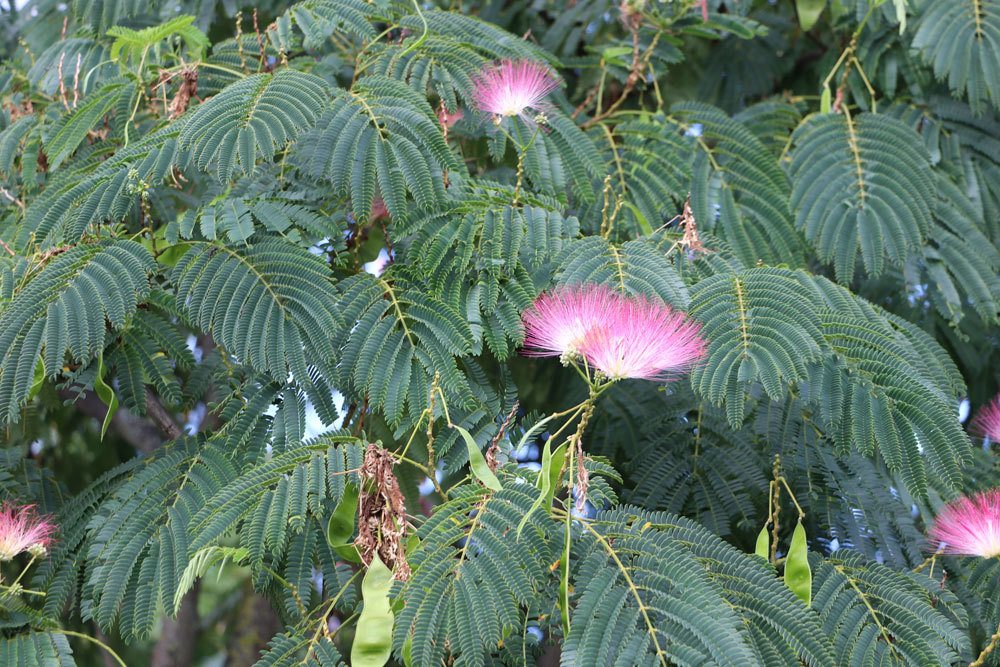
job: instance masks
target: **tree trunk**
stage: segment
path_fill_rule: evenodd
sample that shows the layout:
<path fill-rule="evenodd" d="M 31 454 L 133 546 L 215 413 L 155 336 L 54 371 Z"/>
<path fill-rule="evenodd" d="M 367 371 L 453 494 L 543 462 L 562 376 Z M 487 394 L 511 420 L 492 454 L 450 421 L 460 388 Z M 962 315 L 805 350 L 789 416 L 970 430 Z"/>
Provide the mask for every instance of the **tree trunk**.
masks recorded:
<path fill-rule="evenodd" d="M 226 665 L 232 667 L 241 667 L 254 664 L 270 639 L 282 629 L 282 625 L 268 600 L 255 593 L 248 581 L 244 588 L 244 597 L 237 611 L 230 637 L 226 647 L 227 657 Z"/>
<path fill-rule="evenodd" d="M 199 582 L 195 582 L 194 586 L 182 599 L 181 606 L 176 618 L 164 618 L 161 627 L 161 634 L 152 652 L 150 667 L 190 667 L 193 663 L 194 650 L 199 627 L 197 605 Z"/>

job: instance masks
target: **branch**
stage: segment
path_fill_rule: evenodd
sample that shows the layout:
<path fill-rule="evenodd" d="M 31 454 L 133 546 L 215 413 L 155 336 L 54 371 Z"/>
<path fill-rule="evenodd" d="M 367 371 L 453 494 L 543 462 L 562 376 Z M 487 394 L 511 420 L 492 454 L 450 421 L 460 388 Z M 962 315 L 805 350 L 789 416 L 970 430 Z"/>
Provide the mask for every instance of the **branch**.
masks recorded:
<path fill-rule="evenodd" d="M 145 454 L 150 454 L 162 444 L 163 436 L 160 430 L 148 419 L 134 415 L 130 411 L 122 409 L 117 411 L 112 419 L 112 426 L 119 435 L 129 444 L 138 451 Z M 107 412 L 107 407 L 92 391 L 79 400 L 75 393 L 69 390 L 59 390 L 59 395 L 62 400 L 71 402 L 79 412 L 102 423 Z"/>
<path fill-rule="evenodd" d="M 183 431 L 178 425 L 171 414 L 166 410 L 158 398 L 150 389 L 146 388 L 147 410 L 147 414 L 151 420 L 163 434 L 168 439 L 172 440 L 177 439 L 183 436 Z"/>

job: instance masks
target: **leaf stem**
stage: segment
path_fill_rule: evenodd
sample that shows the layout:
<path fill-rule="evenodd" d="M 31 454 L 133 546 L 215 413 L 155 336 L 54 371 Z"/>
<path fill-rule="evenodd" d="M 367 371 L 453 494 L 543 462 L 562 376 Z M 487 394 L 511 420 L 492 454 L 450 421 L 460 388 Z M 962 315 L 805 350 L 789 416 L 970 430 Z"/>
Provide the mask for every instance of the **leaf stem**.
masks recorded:
<path fill-rule="evenodd" d="M 96 638 L 85 634 L 69 630 L 58 629 L 51 632 L 83 639 L 93 643 L 104 650 L 122 667 L 128 667 L 124 661 L 110 646 Z"/>
<path fill-rule="evenodd" d="M 420 37 L 413 43 L 406 48 L 399 56 L 400 59 L 417 48 L 426 40 L 428 33 L 428 24 L 419 4 L 418 0 L 412 0 L 412 3 L 422 23 L 423 31 Z"/>
<path fill-rule="evenodd" d="M 514 191 L 512 205 L 517 206 L 519 202 L 521 188 L 523 184 L 524 168 L 524 163 L 527 152 L 533 145 L 539 133 L 540 126 L 536 123 L 533 133 L 526 145 L 519 145 L 519 153 L 517 167 L 517 178 Z M 520 130 L 517 135 L 520 137 Z"/>
<path fill-rule="evenodd" d="M 989 643 L 985 646 L 976 659 L 968 667 L 980 667 L 986 663 L 984 662 L 1000 642 L 1000 625 L 993 634 Z"/>
<path fill-rule="evenodd" d="M 576 431 L 567 442 L 568 451 L 567 464 L 568 472 L 567 495 L 563 556 L 561 562 L 560 603 L 564 637 L 568 637 L 570 632 L 569 601 L 569 582 L 573 513 L 574 498 L 573 493 L 574 485 L 574 468 L 579 466 L 576 484 L 581 485 L 579 501 L 582 503 L 585 496 L 586 486 L 586 471 L 583 466 L 582 437 L 594 409 L 597 399 L 608 385 L 598 385 L 591 383 L 588 397 L 580 406 L 582 416 Z"/>

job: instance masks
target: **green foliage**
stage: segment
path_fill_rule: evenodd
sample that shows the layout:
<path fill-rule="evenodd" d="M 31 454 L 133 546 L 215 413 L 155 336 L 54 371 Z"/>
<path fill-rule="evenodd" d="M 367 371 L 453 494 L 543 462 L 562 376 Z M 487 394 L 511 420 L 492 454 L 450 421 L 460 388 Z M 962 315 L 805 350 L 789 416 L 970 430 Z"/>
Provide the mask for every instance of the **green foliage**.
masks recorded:
<path fill-rule="evenodd" d="M 666 263 L 661 250 L 644 240 L 630 241 L 620 246 L 610 243 L 599 237 L 590 237 L 574 244 L 563 253 L 556 275 L 558 282 L 568 284 L 594 283 L 607 284 L 626 294 L 648 294 L 657 295 L 667 303 L 682 308 L 688 307 L 690 300 L 688 290 L 673 267 Z"/>
<path fill-rule="evenodd" d="M 725 537 L 731 535 L 734 527 L 742 529 L 755 525 L 758 519 L 753 497 L 768 485 L 762 471 L 766 466 L 759 453 L 748 443 L 744 432 L 733 432 L 725 417 L 704 404 L 683 405 L 679 412 L 667 414 L 644 426 L 641 437 L 629 457 L 633 462 L 625 468 L 630 489 L 626 498 L 630 503 L 694 518 L 714 533 Z"/>
<path fill-rule="evenodd" d="M 768 646 L 778 653 L 797 657 L 809 664 L 828 664 L 832 660 L 817 622 L 766 566 L 726 544 L 697 525 L 672 515 L 648 513 L 626 507 L 599 516 L 582 540 L 580 566 L 576 576 L 580 593 L 567 646 L 576 664 L 652 664 L 665 661 L 681 664 L 696 664 L 708 660 L 719 665 L 777 664 L 762 660 L 761 650 Z"/>
<path fill-rule="evenodd" d="M 996 106 L 1000 101 L 1000 5 L 994 0 L 970 0 L 950 3 L 925 2 L 918 29 L 913 39 L 913 46 L 921 50 L 924 58 L 932 67 L 936 76 L 947 81 L 953 92 L 967 93 L 971 108 L 981 113 L 989 102 Z"/>
<path fill-rule="evenodd" d="M 632 216 L 638 229 L 650 230 L 658 227 L 660 222 L 673 216 L 677 206 L 686 197 L 691 175 L 688 161 L 682 158 L 690 149 L 689 142 L 685 141 L 678 126 L 670 122 L 626 121 L 608 129 L 608 135 L 597 139 L 598 146 L 609 150 L 617 168 L 617 179 L 612 182 L 627 195 L 627 207 L 623 214 Z"/>
<path fill-rule="evenodd" d="M 304 45 L 307 49 L 320 49 L 329 37 L 334 33 L 345 32 L 370 40 L 377 36 L 371 21 L 375 14 L 373 4 L 360 0 L 310 0 L 296 3 L 289 8 L 288 14 L 302 32 Z"/>
<path fill-rule="evenodd" d="M 344 321 L 352 323 L 342 353 L 341 375 L 360 395 L 367 395 L 370 404 L 383 410 L 390 423 L 398 423 L 407 404 L 411 415 L 417 415 L 425 409 L 435 373 L 439 374 L 441 386 L 451 393 L 471 400 L 471 387 L 454 358 L 472 351 L 472 330 L 464 315 L 464 307 L 423 292 L 403 274 L 399 281 L 359 274 L 340 283 L 344 293 L 342 304 Z"/>
<path fill-rule="evenodd" d="M 507 633 L 522 630 L 525 619 L 536 616 L 546 607 L 545 594 L 552 595 L 556 576 L 550 567 L 561 551 L 555 527 L 543 513 L 533 513 L 517 540 L 512 538 L 522 516 L 528 512 L 537 490 L 509 476 L 501 493 L 488 493 L 478 484 L 457 489 L 454 499 L 441 505 L 418 532 L 419 545 L 408 557 L 413 574 L 399 594 L 407 603 L 397 617 L 394 632 L 397 648 L 408 641 L 412 644 L 411 659 L 415 664 L 437 663 L 448 651 L 471 662 L 480 662 L 483 652 L 496 650 Z"/>
<path fill-rule="evenodd" d="M 693 178 L 690 187 L 691 207 L 696 219 L 707 229 L 713 230 L 732 247 L 735 254 L 747 265 L 761 260 L 771 263 L 783 262 L 798 266 L 802 257 L 801 241 L 793 229 L 788 203 L 789 186 L 788 179 L 761 141 L 747 128 L 729 118 L 718 109 L 697 103 L 681 103 L 672 110 L 683 117 L 687 124 L 700 123 L 702 127 L 691 169 Z"/>
<path fill-rule="evenodd" d="M 942 590 L 934 580 L 919 574 L 901 573 L 867 561 L 855 553 L 838 552 L 825 562 L 813 554 L 810 559 L 816 572 L 813 606 L 821 616 L 824 629 L 838 648 L 837 656 L 852 663 L 877 662 L 883 664 L 913 665 L 918 664 L 948 664 L 962 660 L 968 649 L 968 640 L 962 629 L 966 622 L 964 611 L 947 589 Z"/>
<path fill-rule="evenodd" d="M 97 125 L 101 118 L 123 101 L 131 101 L 135 94 L 135 87 L 128 81 L 122 80 L 118 82 L 109 82 L 83 100 L 81 106 L 68 115 L 54 134 L 48 140 L 45 147 L 50 161 L 50 167 L 56 169 L 65 159 L 71 155 L 84 140 L 89 132 Z"/>
<path fill-rule="evenodd" d="M 140 60 L 145 53 L 160 42 L 175 35 L 184 41 L 192 58 L 199 59 L 210 42 L 203 32 L 193 25 L 194 16 L 179 16 L 162 24 L 137 31 L 123 26 L 114 26 L 105 34 L 116 39 L 110 47 L 110 56 L 112 60 L 123 62 Z"/>
<path fill-rule="evenodd" d="M 322 358 L 330 359 L 334 354 L 330 336 L 339 321 L 336 305 L 328 292 L 316 288 L 329 280 L 329 273 L 323 261 L 302 249 L 278 240 L 266 240 L 237 251 L 223 246 L 194 242 L 174 268 L 171 279 L 177 290 L 177 297 L 188 317 L 205 331 L 212 333 L 221 345 L 254 368 L 278 381 L 284 381 L 290 373 L 304 383 L 310 376 L 303 346 L 307 343 L 311 350 L 323 350 Z M 239 316 L 244 312 L 252 313 L 252 327 Z"/>
<path fill-rule="evenodd" d="M 292 667 L 303 665 L 310 667 L 342 667 L 345 663 L 333 642 L 325 638 L 320 638 L 312 645 L 308 644 L 304 646 L 301 638 L 293 633 L 284 633 L 276 636 L 270 641 L 266 650 L 259 661 L 255 663 L 255 667 Z"/>
<path fill-rule="evenodd" d="M 0 660 L 9 665 L 25 665 L 25 667 L 40 667 L 52 665 L 69 666 L 76 664 L 72 656 L 72 650 L 65 635 L 57 632 L 47 632 L 42 631 L 19 634 L 13 637 L 0 639 Z"/>
<path fill-rule="evenodd" d="M 112 331 L 122 330 L 136 311 L 137 306 L 149 293 L 149 275 L 153 270 L 153 260 L 141 245 L 132 241 L 118 240 L 79 245 L 50 259 L 40 270 L 36 267 L 20 277 L 22 281 L 0 313 L 0 347 L 5 351 L 0 366 L 0 408 L 6 422 L 17 421 L 19 411 L 28 394 L 37 360 L 44 353 L 45 367 L 51 377 L 61 371 L 66 354 L 75 362 L 89 363 L 106 346 L 109 324 Z"/>
<path fill-rule="evenodd" d="M 748 391 L 758 383 L 771 401 L 785 400 L 788 385 L 801 387 L 803 400 L 817 408 L 817 420 L 844 452 L 853 447 L 868 456 L 878 449 L 891 470 L 901 472 L 911 491 L 921 495 L 927 490 L 926 464 L 948 484 L 956 484 L 959 467 L 969 458 L 968 440 L 948 407 L 963 387 L 950 362 L 923 332 L 878 310 L 828 281 L 781 269 L 751 269 L 737 274 L 720 274 L 699 282 L 694 292 L 691 313 L 705 324 L 703 331 L 710 343 L 708 361 L 691 373 L 694 390 L 716 405 L 724 405 L 731 425 L 736 428 L 745 420 Z"/>
<path fill-rule="evenodd" d="M 185 124 L 179 138 L 180 147 L 191 150 L 191 158 L 200 170 L 212 168 L 219 181 L 227 182 L 238 168 L 245 175 L 251 173 L 259 157 L 269 158 L 316 122 L 327 99 L 328 89 L 325 83 L 316 76 L 292 70 L 282 70 L 276 73 L 252 75 L 231 85 L 196 110 Z"/>
<path fill-rule="evenodd" d="M 743 421 L 746 390 L 749 383 L 759 382 L 772 400 L 783 399 L 787 385 L 805 378 L 808 365 L 820 358 L 823 343 L 819 317 L 807 287 L 800 282 L 801 275 L 783 269 L 752 269 L 736 275 L 720 274 L 702 281 L 695 287 L 691 313 L 704 324 L 704 332 L 710 343 L 708 362 L 692 373 L 692 382 L 697 391 L 715 404 L 725 403 L 730 423 L 737 427 Z"/>
<path fill-rule="evenodd" d="M 791 137 L 795 144 L 790 171 L 793 186 L 791 201 L 797 220 L 823 260 L 834 264 L 838 280 L 847 283 L 854 277 L 857 250 L 861 253 L 865 269 L 871 276 L 883 272 L 885 259 L 900 263 L 923 243 L 934 202 L 932 196 L 934 191 L 928 158 L 915 135 L 901 123 L 883 115 L 863 114 L 856 117 L 827 114 L 810 117 Z"/>
<path fill-rule="evenodd" d="M 526 665 L 558 650 L 565 665 L 930 665 L 974 662 L 1000 623 L 995 562 L 929 555 L 925 533 L 944 501 L 1000 482 L 994 442 L 975 448 L 958 414 L 964 399 L 977 410 L 998 390 L 1000 355 L 1000 7 L 995 0 L 612 2 L 608 0 L 434 3 L 370 0 L 239 3 L 31 0 L 0 19 L 0 325 L 0 500 L 37 504 L 59 527 L 46 559 L 2 561 L 0 663 L 89 665 L 103 648 L 83 641 L 97 628 L 130 665 L 150 662 L 160 622 L 198 602 L 204 620 L 191 663 L 250 646 L 264 665 L 406 664 Z M 587 388 L 593 369 L 576 357 L 523 359 L 523 311 L 547 289 L 576 284 L 603 284 L 624 298 L 645 295 L 693 318 L 706 342 L 705 357 L 669 382 L 624 381 Z M 521 114 L 493 118 L 479 107 L 478 74 L 500 60 L 530 60 L 547 67 L 559 85 Z M 249 635 L 267 625 L 282 629 L 273 638 Z"/>
<path fill-rule="evenodd" d="M 34 242 L 45 248 L 56 248 L 62 243 L 76 243 L 89 228 L 110 222 L 119 222 L 131 216 L 139 208 L 140 194 L 157 184 L 169 174 L 177 151 L 177 132 L 173 127 L 168 127 L 143 138 L 118 152 L 106 161 L 95 164 L 90 160 L 72 169 L 65 169 L 52 178 L 48 186 L 27 210 L 16 237 L 19 244 L 25 247 Z"/>
<path fill-rule="evenodd" d="M 376 192 L 380 193 L 390 214 L 404 219 L 408 213 L 407 193 L 411 194 L 419 206 L 426 208 L 444 199 L 443 175 L 445 171 L 458 169 L 459 165 L 442 137 L 433 112 L 423 96 L 397 81 L 385 77 L 368 76 L 350 91 L 338 90 L 331 106 L 301 143 L 296 155 L 306 173 L 330 182 L 335 192 L 351 198 L 354 216 L 365 219 L 370 215 Z"/>

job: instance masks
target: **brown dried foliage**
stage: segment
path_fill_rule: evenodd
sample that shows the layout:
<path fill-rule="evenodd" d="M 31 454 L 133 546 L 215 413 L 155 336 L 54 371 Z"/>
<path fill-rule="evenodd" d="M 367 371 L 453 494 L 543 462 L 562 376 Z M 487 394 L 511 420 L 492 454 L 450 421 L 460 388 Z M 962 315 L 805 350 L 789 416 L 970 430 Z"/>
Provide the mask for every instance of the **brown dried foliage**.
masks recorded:
<path fill-rule="evenodd" d="M 393 571 L 396 579 L 406 582 L 411 572 L 405 556 L 405 537 L 407 525 L 404 499 L 393 471 L 396 461 L 389 452 L 376 444 L 369 444 L 366 450 L 364 460 L 360 471 L 361 483 L 358 511 L 358 534 L 355 544 L 366 566 L 371 563 L 375 554 Z"/>
<path fill-rule="evenodd" d="M 704 246 L 698 234 L 695 218 L 691 209 L 690 198 L 685 202 L 680 224 L 683 225 L 684 233 L 679 243 L 683 247 L 689 251 L 692 255 L 699 253 L 707 254 L 711 251 Z"/>
<path fill-rule="evenodd" d="M 169 119 L 173 120 L 183 115 L 186 111 L 192 98 L 197 98 L 198 69 L 194 67 L 186 67 L 180 71 L 181 80 L 178 89 L 169 106 Z"/>

